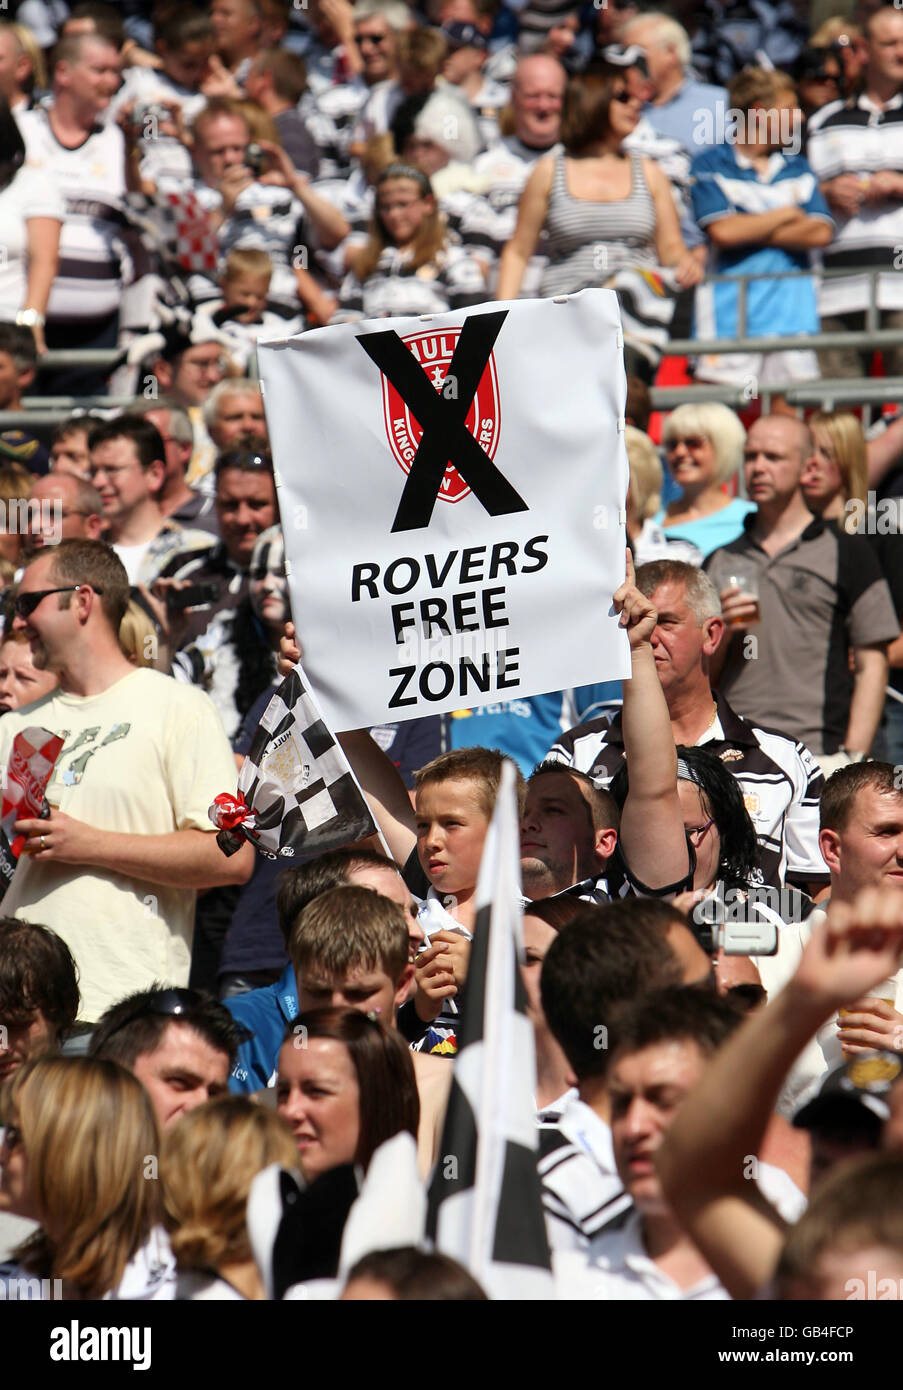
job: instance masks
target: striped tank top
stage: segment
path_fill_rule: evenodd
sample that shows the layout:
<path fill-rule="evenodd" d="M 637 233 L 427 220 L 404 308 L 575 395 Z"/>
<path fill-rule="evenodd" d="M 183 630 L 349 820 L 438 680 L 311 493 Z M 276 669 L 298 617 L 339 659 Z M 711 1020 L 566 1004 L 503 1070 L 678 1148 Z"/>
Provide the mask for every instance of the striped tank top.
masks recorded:
<path fill-rule="evenodd" d="M 643 174 L 640 156 L 630 155 L 632 174 L 631 191 L 626 198 L 613 202 L 600 202 L 574 197 L 567 191 L 564 154 L 556 156 L 554 177 L 544 227 L 548 241 L 547 252 L 549 260 L 542 277 L 540 295 L 544 297 L 575 293 L 582 289 L 604 285 L 614 273 L 626 267 L 653 267 L 657 265 L 655 242 L 656 218 L 654 204 Z"/>

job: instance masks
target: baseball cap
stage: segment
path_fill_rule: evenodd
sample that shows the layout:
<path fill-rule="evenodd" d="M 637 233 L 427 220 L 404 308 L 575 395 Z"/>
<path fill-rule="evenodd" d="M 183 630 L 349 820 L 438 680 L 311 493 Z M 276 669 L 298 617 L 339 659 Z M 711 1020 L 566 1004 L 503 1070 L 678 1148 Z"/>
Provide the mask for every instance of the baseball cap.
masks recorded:
<path fill-rule="evenodd" d="M 452 21 L 443 26 L 441 31 L 451 46 L 458 47 L 471 47 L 484 50 L 488 50 L 488 40 L 474 24 L 457 21 Z"/>
<path fill-rule="evenodd" d="M 889 1118 L 888 1093 L 895 1082 L 903 1073 L 903 1059 L 896 1051 L 876 1050 L 871 1052 L 844 1059 L 837 1063 L 825 1074 L 817 1091 L 795 1114 L 792 1123 L 796 1128 L 811 1129 L 834 1123 L 846 1113 L 851 1115 L 865 1110 L 883 1123 Z"/>

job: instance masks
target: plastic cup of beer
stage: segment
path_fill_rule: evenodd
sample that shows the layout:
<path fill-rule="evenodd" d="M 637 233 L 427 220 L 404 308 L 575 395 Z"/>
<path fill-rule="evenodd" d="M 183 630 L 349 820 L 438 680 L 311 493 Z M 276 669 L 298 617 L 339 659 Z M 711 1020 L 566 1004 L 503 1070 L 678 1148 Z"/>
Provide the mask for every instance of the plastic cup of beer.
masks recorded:
<path fill-rule="evenodd" d="M 870 989 L 865 997 L 881 999 L 895 1007 L 897 986 L 895 980 L 890 978 Z M 843 1017 L 853 1012 L 852 1008 L 839 1008 L 838 1017 Z"/>
<path fill-rule="evenodd" d="M 730 589 L 735 588 L 740 591 L 740 596 L 755 604 L 755 616 L 742 620 L 733 619 L 728 621 L 728 626 L 745 628 L 761 621 L 761 612 L 759 604 L 759 589 L 758 574 L 753 570 L 743 570 L 735 572 L 727 576 L 724 587 Z"/>

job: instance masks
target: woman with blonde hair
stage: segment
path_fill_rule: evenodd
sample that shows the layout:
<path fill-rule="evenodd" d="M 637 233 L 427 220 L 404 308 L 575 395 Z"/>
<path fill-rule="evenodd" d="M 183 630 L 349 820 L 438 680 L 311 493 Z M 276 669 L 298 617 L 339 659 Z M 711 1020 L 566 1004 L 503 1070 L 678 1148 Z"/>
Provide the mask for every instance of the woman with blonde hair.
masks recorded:
<path fill-rule="evenodd" d="M 654 519 L 661 506 L 661 492 L 663 481 L 663 467 L 656 448 L 644 432 L 629 425 L 624 429 L 629 468 L 629 483 L 627 497 L 627 535 L 637 566 L 659 559 L 672 559 L 700 565 L 703 557 L 697 547 L 689 543 L 669 539 Z"/>
<path fill-rule="evenodd" d="M 124 654 L 133 665 L 152 669 L 156 667 L 159 644 L 155 624 L 145 608 L 135 600 L 131 599 L 119 627 L 118 637 L 120 646 Z"/>
<path fill-rule="evenodd" d="M 0 1185 L 14 1214 L 37 1220 L 40 1228 L 13 1253 L 19 1268 L 11 1272 L 60 1281 L 65 1299 L 148 1300 L 173 1299 L 175 1292 L 175 1265 L 162 1224 L 162 1198 L 156 1177 L 158 1128 L 151 1102 L 138 1080 L 114 1062 L 85 1058 L 43 1058 L 24 1064 L 0 1092 L 4 1125 L 0 1156 Z"/>
<path fill-rule="evenodd" d="M 855 534 L 857 530 L 856 513 L 863 514 L 867 504 L 867 473 L 866 446 L 861 424 L 855 415 L 846 411 L 828 412 L 818 411 L 807 420 L 814 442 L 814 452 L 807 462 L 800 484 L 807 504 L 812 512 L 826 520 L 836 521 L 839 527 Z M 858 507 L 847 506 L 851 501 L 861 503 Z"/>
<path fill-rule="evenodd" d="M 256 1175 L 274 1162 L 289 1169 L 298 1167 L 298 1153 L 291 1132 L 276 1114 L 243 1096 L 227 1095 L 215 1099 L 187 1113 L 165 1132 L 161 1153 L 161 1180 L 173 1251 L 179 1268 L 178 1299 L 187 1301 L 226 1300 L 260 1300 L 266 1298 L 264 1285 L 253 1258 L 246 1222 L 246 1206 L 251 1184 Z"/>
<path fill-rule="evenodd" d="M 662 434 L 671 478 L 682 487 L 682 494 L 653 518 L 664 530 L 667 537 L 688 541 L 699 549 L 704 557 L 734 540 L 742 533 L 744 517 L 754 509 L 750 502 L 727 496 L 724 485 L 737 474 L 742 463 L 746 432 L 735 412 L 725 405 L 715 402 L 679 405 L 668 417 Z"/>

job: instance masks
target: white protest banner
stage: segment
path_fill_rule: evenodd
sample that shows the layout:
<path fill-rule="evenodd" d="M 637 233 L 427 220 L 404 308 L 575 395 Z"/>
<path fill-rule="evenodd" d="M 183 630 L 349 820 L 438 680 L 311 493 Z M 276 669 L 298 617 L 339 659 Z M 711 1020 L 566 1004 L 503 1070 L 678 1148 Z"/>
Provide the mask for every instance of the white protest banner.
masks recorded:
<path fill-rule="evenodd" d="M 625 529 L 623 521 L 628 475 L 623 429 L 626 390 L 617 299 L 611 291 L 589 290 L 566 299 L 491 303 L 456 313 L 343 324 L 259 345 L 258 360 L 277 475 L 293 612 L 307 674 L 330 728 L 339 731 L 630 676 L 628 641 L 611 610 L 611 595 L 624 576 Z"/>

